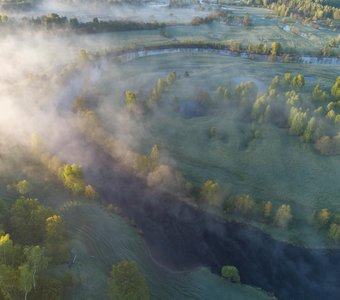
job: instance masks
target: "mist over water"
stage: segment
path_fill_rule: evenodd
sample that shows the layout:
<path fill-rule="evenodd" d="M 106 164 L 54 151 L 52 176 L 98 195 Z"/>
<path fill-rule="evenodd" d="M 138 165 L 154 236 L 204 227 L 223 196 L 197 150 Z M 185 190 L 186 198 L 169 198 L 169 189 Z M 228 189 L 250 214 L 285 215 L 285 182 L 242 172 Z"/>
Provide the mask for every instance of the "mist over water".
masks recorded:
<path fill-rule="evenodd" d="M 102 178 L 107 179 L 97 183 L 98 189 L 108 203 L 113 203 L 122 209 L 124 214 L 134 221 L 141 230 L 153 257 L 162 264 L 174 270 L 185 270 L 201 266 L 207 266 L 215 273 L 219 274 L 222 265 L 231 264 L 238 266 L 244 283 L 260 287 L 275 294 L 280 299 L 331 299 L 336 298 L 339 292 L 339 269 L 332 267 L 340 264 L 340 252 L 336 250 L 310 250 L 275 241 L 255 228 L 234 223 L 226 223 L 211 215 L 195 209 L 181 201 L 179 197 L 168 193 L 151 190 L 140 180 L 123 171 L 112 160 L 112 168 L 105 167 L 111 159 L 104 154 L 100 156 L 98 151 L 94 150 L 97 156 L 95 164 L 90 166 L 87 173 L 92 181 Z"/>
<path fill-rule="evenodd" d="M 51 13 L 55 13 L 70 18 L 76 17 L 79 21 L 85 22 L 92 21 L 95 17 L 102 21 L 117 20 L 124 20 L 144 22 L 152 22 L 156 21 L 162 23 L 179 23 L 188 24 L 194 16 L 205 16 L 209 14 L 209 11 L 200 11 L 197 6 L 188 8 L 175 8 L 169 9 L 167 2 L 158 1 L 152 2 L 147 2 L 141 5 L 125 3 L 118 5 L 111 4 L 104 1 L 100 2 L 82 1 L 53 1 L 51 0 L 38 3 L 30 10 L 20 12 L 14 11 L 9 11 L 7 14 L 18 19 L 25 17 L 37 17 Z"/>

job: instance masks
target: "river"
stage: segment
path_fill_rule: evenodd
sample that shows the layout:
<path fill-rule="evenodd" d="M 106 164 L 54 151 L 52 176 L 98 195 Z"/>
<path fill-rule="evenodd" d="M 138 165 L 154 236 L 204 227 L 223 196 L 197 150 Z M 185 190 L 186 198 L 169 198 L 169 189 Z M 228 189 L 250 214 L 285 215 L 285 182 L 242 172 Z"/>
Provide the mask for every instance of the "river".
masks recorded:
<path fill-rule="evenodd" d="M 250 226 L 221 220 L 215 216 L 197 209 L 189 205 L 176 196 L 167 192 L 150 189 L 143 180 L 126 170 L 99 149 L 94 149 L 94 154 L 96 158 L 91 165 L 85 168 L 85 173 L 88 180 L 94 183 L 102 199 L 106 205 L 112 203 L 121 209 L 123 215 L 132 220 L 141 231 L 153 257 L 162 264 L 174 270 L 190 269 L 199 266 L 209 266 L 213 272 L 219 273 L 222 266 L 227 264 L 237 266 L 243 283 L 263 288 L 267 291 L 272 292 L 280 299 L 286 300 L 301 299 L 317 300 L 324 299 L 337 299 L 340 294 L 340 250 L 311 250 L 274 240 L 259 230 Z"/>
<path fill-rule="evenodd" d="M 139 49 L 118 51 L 113 54 L 114 60 L 125 62 L 133 60 L 141 57 L 145 57 L 157 55 L 161 55 L 179 53 L 202 53 L 219 55 L 224 56 L 238 56 L 243 58 L 264 61 L 268 61 L 270 56 L 261 54 L 253 54 L 245 52 L 240 52 L 232 51 L 224 49 L 216 49 L 212 47 L 196 47 L 194 44 L 192 47 L 187 45 L 174 45 L 172 46 L 166 45 L 162 46 L 154 47 L 143 47 Z M 340 65 L 340 58 L 336 57 L 327 57 L 309 56 L 303 55 L 305 56 L 296 56 L 292 57 L 293 61 L 290 62 L 295 63 L 308 64 L 321 65 Z M 283 57 L 278 55 L 277 60 L 279 62 L 283 62 Z"/>

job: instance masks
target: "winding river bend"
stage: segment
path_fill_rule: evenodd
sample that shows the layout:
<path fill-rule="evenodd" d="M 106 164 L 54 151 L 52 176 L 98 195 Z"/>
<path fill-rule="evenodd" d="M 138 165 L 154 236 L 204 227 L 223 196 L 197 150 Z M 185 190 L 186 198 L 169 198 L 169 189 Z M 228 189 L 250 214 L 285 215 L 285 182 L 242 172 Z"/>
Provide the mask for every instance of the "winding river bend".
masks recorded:
<path fill-rule="evenodd" d="M 173 45 L 164 45 L 148 47 L 143 47 L 130 50 L 123 50 L 110 53 L 114 60 L 125 62 L 133 60 L 142 57 L 146 57 L 150 56 L 159 55 L 179 53 L 202 53 L 219 55 L 224 56 L 228 56 L 241 57 L 254 60 L 263 61 L 268 61 L 270 56 L 262 54 L 253 54 L 245 52 L 240 52 L 227 50 L 217 46 L 214 47 L 198 45 L 194 44 L 190 45 Z M 301 56 L 293 56 L 291 62 L 294 63 L 308 64 L 321 65 L 340 65 L 340 58 L 336 57 L 323 57 L 303 55 Z M 279 62 L 283 62 L 283 57 L 278 55 L 277 60 Z"/>
<path fill-rule="evenodd" d="M 309 299 L 314 300 L 338 299 L 340 292 L 340 250 L 319 250 L 307 249 L 274 240 L 269 236 L 257 229 L 248 225 L 223 221 L 208 213 L 198 210 L 182 201 L 178 196 L 168 193 L 150 189 L 145 182 L 128 171 L 97 147 L 93 146 L 93 163 L 84 169 L 87 179 L 94 184 L 105 204 L 112 204 L 120 208 L 125 216 L 132 220 L 141 231 L 153 257 L 162 264 L 175 270 L 189 269 L 199 266 L 209 266 L 213 272 L 219 274 L 222 266 L 228 264 L 236 265 L 240 272 L 242 283 L 260 287 L 275 294 L 278 299 L 287 300 Z M 138 49 L 119 53 L 115 56 L 111 56 L 114 61 L 129 61 L 140 57 L 183 52 L 212 53 L 237 56 L 241 54 L 215 49 L 189 48 L 178 48 Z M 307 57 L 306 63 L 316 63 L 312 57 Z M 267 56 L 259 56 L 258 59 L 267 60 Z M 331 64 L 340 64 L 339 58 Z"/>
<path fill-rule="evenodd" d="M 162 264 L 176 270 L 188 269 L 201 265 L 210 267 L 213 272 L 219 273 L 222 266 L 226 264 L 233 264 L 239 268 L 242 282 L 248 284 L 260 287 L 275 294 L 280 299 L 288 300 L 299 299 L 338 299 L 340 292 L 340 250 L 310 250 L 274 240 L 267 235 L 251 226 L 225 222 L 209 214 L 196 209 L 183 202 L 179 197 L 168 193 L 154 190 L 149 188 L 144 181 L 127 171 L 100 149 L 94 146 L 93 153 L 95 159 L 91 165 L 85 168 L 86 177 L 95 184 L 105 204 L 111 203 L 119 207 L 124 215 L 133 221 L 141 231 L 153 257 Z"/>

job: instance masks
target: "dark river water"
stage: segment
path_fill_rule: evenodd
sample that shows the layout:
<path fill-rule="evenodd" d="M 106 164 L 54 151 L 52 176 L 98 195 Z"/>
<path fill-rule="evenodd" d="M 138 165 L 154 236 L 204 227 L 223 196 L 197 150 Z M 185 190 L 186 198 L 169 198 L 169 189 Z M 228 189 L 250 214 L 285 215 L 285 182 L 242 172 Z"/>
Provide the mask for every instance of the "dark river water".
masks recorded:
<path fill-rule="evenodd" d="M 112 203 L 120 208 L 123 214 L 134 221 L 136 225 L 142 232 L 145 240 L 154 258 L 162 264 L 176 270 L 188 269 L 201 265 L 210 267 L 212 271 L 219 274 L 222 266 L 228 264 L 237 266 L 243 283 L 259 287 L 269 292 L 273 292 L 278 299 L 302 299 L 307 300 L 340 299 L 340 251 L 309 250 L 274 240 L 267 235 L 250 226 L 227 222 L 220 220 L 214 216 L 196 209 L 190 206 L 171 194 L 150 189 L 145 182 L 126 171 L 104 154 L 99 149 L 96 153 L 97 161 L 85 169 L 85 173 L 88 180 L 94 183 L 105 204 Z"/>

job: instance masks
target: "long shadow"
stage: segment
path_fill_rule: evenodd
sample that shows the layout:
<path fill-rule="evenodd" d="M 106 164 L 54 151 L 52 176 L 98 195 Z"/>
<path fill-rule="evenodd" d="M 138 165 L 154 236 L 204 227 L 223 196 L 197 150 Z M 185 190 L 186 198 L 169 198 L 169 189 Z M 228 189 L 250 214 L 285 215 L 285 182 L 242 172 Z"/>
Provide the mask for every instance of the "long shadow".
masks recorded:
<path fill-rule="evenodd" d="M 310 250 L 274 240 L 259 230 L 250 226 L 219 220 L 214 216 L 196 209 L 185 203 L 172 194 L 158 191 L 149 188 L 144 181 L 126 170 L 99 149 L 94 149 L 96 159 L 92 165 L 85 169 L 86 178 L 94 183 L 101 197 L 106 204 L 112 203 L 120 208 L 123 214 L 134 221 L 137 227 L 143 232 L 143 236 L 154 258 L 161 263 L 173 269 L 180 270 L 191 268 L 200 265 L 209 266 L 213 272 L 219 273 L 222 266 L 230 264 L 237 266 L 243 283 L 260 287 L 269 292 L 273 292 L 279 299 L 306 299 L 313 300 L 340 299 L 340 250 Z"/>

